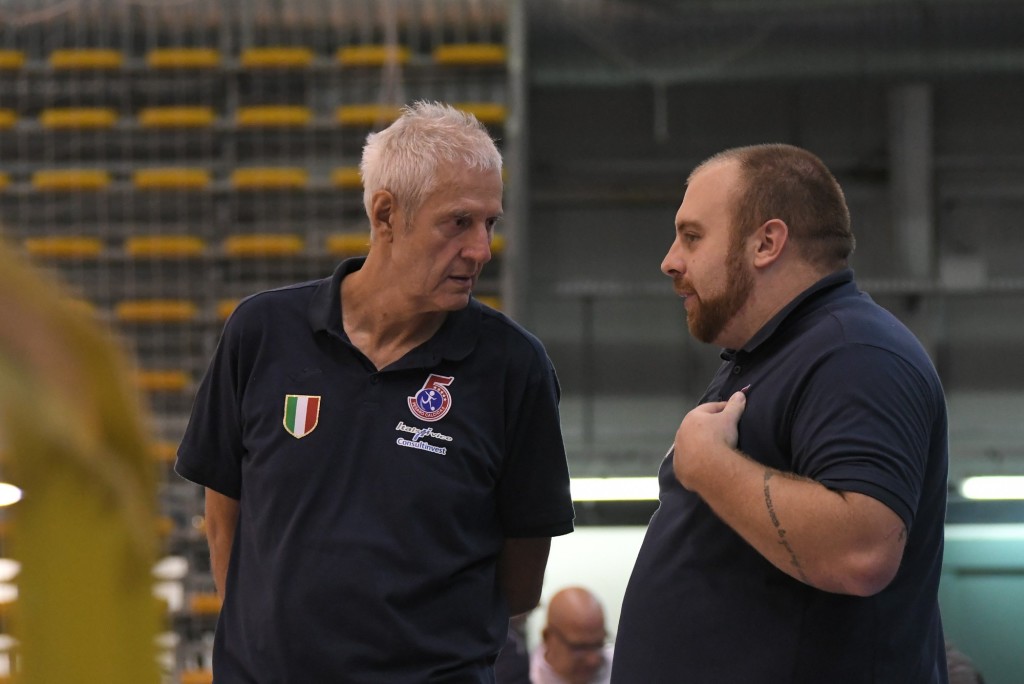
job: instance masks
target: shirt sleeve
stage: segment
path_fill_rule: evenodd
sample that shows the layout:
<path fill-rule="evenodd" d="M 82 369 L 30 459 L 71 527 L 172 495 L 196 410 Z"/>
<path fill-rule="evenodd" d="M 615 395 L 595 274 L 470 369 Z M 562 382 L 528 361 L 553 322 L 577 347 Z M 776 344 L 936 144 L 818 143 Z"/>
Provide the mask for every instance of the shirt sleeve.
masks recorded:
<path fill-rule="evenodd" d="M 178 450 L 175 471 L 184 478 L 238 500 L 241 495 L 241 462 L 244 451 L 241 421 L 240 349 L 242 321 L 237 309 L 226 325 L 210 365 L 199 387 L 185 433 Z"/>
<path fill-rule="evenodd" d="M 849 345 L 828 356 L 812 374 L 803 390 L 793 427 L 792 441 L 796 471 L 833 489 L 863 493 L 884 503 L 900 516 L 909 529 L 912 525 L 921 493 L 939 404 L 943 401 L 922 373 L 909 362 L 891 351 L 867 345 Z"/>
<path fill-rule="evenodd" d="M 532 369 L 514 419 L 510 425 L 510 436 L 502 475 L 498 487 L 499 516 L 506 537 L 549 537 L 570 533 L 573 529 L 574 512 L 570 493 L 568 467 L 561 433 L 558 409 L 559 391 L 557 377 L 549 359 L 544 353 Z"/>

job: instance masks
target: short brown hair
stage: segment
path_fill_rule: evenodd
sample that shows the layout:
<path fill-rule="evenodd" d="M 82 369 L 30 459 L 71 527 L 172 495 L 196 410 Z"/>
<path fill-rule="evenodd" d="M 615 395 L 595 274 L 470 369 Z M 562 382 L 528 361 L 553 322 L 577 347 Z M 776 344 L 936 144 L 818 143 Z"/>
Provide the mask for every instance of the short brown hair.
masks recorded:
<path fill-rule="evenodd" d="M 799 147 L 783 144 L 764 144 L 724 150 L 703 162 L 694 172 L 717 162 L 736 161 L 740 170 L 741 186 L 737 191 L 732 220 L 739 239 L 747 236 L 768 220 L 779 219 L 788 224 L 790 237 L 799 254 L 810 263 L 829 269 L 845 267 L 856 246 L 849 211 L 842 189 L 825 164 L 815 155 Z"/>

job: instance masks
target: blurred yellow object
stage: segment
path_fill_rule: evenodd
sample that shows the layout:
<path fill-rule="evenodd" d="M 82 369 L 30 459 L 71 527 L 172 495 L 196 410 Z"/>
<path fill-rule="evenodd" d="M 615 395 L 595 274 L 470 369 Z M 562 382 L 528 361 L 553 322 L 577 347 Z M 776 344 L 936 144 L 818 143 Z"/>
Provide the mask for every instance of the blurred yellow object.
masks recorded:
<path fill-rule="evenodd" d="M 501 310 L 502 306 L 502 301 L 500 297 L 487 295 L 475 296 L 475 298 L 482 303 L 496 310 Z"/>
<path fill-rule="evenodd" d="M 173 463 L 176 459 L 177 445 L 172 442 L 161 441 L 151 445 L 151 453 L 154 460 L 163 463 Z"/>
<path fill-rule="evenodd" d="M 231 236 L 224 241 L 224 252 L 230 256 L 245 257 L 279 256 L 299 254 L 304 248 L 304 241 L 300 237 L 293 235 L 271 234 L 259 234 L 256 235 Z"/>
<path fill-rule="evenodd" d="M 330 235 L 326 239 L 325 245 L 328 253 L 338 256 L 347 256 L 365 254 L 369 251 L 370 245 L 370 235 L 367 231 L 357 233 L 346 233 Z"/>
<path fill-rule="evenodd" d="M 13 70 L 20 69 L 25 64 L 25 56 L 23 52 L 15 50 L 0 50 L 0 69 L 9 70 Z"/>
<path fill-rule="evenodd" d="M 312 112 L 308 107 L 300 106 L 248 106 L 239 108 L 236 117 L 237 125 L 249 127 L 283 127 L 308 125 L 312 119 Z"/>
<path fill-rule="evenodd" d="M 225 299 L 218 302 L 216 310 L 217 311 L 217 315 L 221 320 L 225 320 L 231 315 L 238 304 L 238 300 L 232 299 Z"/>
<path fill-rule="evenodd" d="M 349 189 L 353 189 L 362 188 L 362 178 L 358 167 L 343 167 L 335 169 L 331 172 L 331 184 L 337 187 Z"/>
<path fill-rule="evenodd" d="M 151 50 L 146 56 L 146 65 L 154 69 L 180 69 L 213 68 L 220 64 L 220 53 L 216 50 L 209 48 L 163 48 Z"/>
<path fill-rule="evenodd" d="M 177 167 L 170 167 L 166 168 L 159 168 L 141 169 L 134 172 L 132 177 L 134 186 L 141 189 L 196 189 L 208 186 L 211 181 L 211 174 L 208 170 L 201 168 Z"/>
<path fill-rule="evenodd" d="M 196 256 L 201 255 L 205 249 L 206 244 L 201 238 L 185 235 L 178 235 L 174 236 L 138 236 L 129 238 L 125 241 L 124 248 L 129 255 L 137 257 L 170 258 Z"/>
<path fill-rule="evenodd" d="M 42 111 L 39 118 L 41 125 L 45 128 L 57 129 L 68 128 L 111 128 L 117 121 L 118 115 L 115 109 L 107 108 L 50 108 Z"/>
<path fill-rule="evenodd" d="M 18 118 L 17 113 L 12 109 L 4 108 L 0 110 L 0 129 L 8 129 L 13 127 L 16 123 Z"/>
<path fill-rule="evenodd" d="M 26 251 L 35 258 L 49 258 L 66 259 L 96 257 L 100 255 L 103 250 L 103 244 L 100 239 L 87 237 L 46 237 L 42 238 L 31 238 L 25 239 L 24 244 Z"/>
<path fill-rule="evenodd" d="M 401 112 L 401 107 L 394 105 L 377 105 L 342 105 L 336 111 L 336 121 L 343 126 L 355 126 L 368 127 L 392 123 L 398 118 Z"/>
<path fill-rule="evenodd" d="M 312 63 L 313 54 L 310 49 L 302 47 L 265 47 L 261 48 L 249 48 L 242 53 L 240 60 L 243 67 L 250 68 L 288 68 L 305 67 Z"/>
<path fill-rule="evenodd" d="M 4 172 L 0 172 L 0 190 L 6 188 L 10 183 L 10 177 L 8 173 Z"/>
<path fill-rule="evenodd" d="M 190 380 L 188 374 L 183 371 L 173 370 L 141 370 L 136 373 L 136 385 L 141 390 L 151 392 L 161 392 L 182 391 L 188 387 Z"/>
<path fill-rule="evenodd" d="M 449 44 L 438 46 L 433 53 L 434 61 L 439 64 L 446 65 L 478 66 L 489 65 L 500 65 L 505 63 L 507 58 L 505 47 L 501 44 L 479 43 L 465 43 L 463 44 Z"/>
<path fill-rule="evenodd" d="M 495 125 L 504 123 L 507 117 L 507 110 L 505 106 L 497 103 L 478 103 L 457 103 L 453 105 L 456 109 L 473 114 L 480 123 Z"/>
<path fill-rule="evenodd" d="M 212 670 L 202 669 L 183 670 L 180 675 L 180 684 L 213 684 L 213 675 Z"/>
<path fill-rule="evenodd" d="M 350 67 L 361 66 L 382 66 L 386 64 L 405 64 L 409 61 L 411 53 L 408 47 L 393 45 L 360 45 L 358 46 L 348 46 L 338 49 L 336 56 L 337 60 L 341 65 Z"/>
<path fill-rule="evenodd" d="M 19 561 L 17 612 L 11 616 L 11 633 L 20 643 L 18 683 L 101 682 L 108 684 L 155 684 L 160 681 L 153 645 L 161 620 L 152 596 L 151 569 L 156 559 L 155 512 L 156 507 L 155 474 L 148 452 L 138 395 L 132 387 L 127 366 L 115 345 L 51 284 L 0 243 L 0 423 L 8 452 L 5 474 L 28 494 L 12 508 L 11 556 Z"/>
<path fill-rule="evenodd" d="M 213 615 L 219 613 L 222 603 L 220 597 L 215 593 L 197 593 L 190 598 L 189 605 L 189 609 L 191 613 L 198 615 Z"/>
<path fill-rule="evenodd" d="M 237 169 L 231 173 L 231 185 L 237 189 L 283 189 L 304 187 L 308 181 L 308 173 L 305 169 L 290 167 L 251 167 Z"/>
<path fill-rule="evenodd" d="M 115 69 L 121 67 L 123 63 L 123 55 L 119 51 L 107 49 L 63 49 L 52 52 L 49 58 L 51 68 L 65 70 Z"/>
<path fill-rule="evenodd" d="M 169 106 L 165 107 L 151 107 L 142 109 L 137 116 L 140 125 L 147 128 L 181 128 L 204 127 L 212 125 L 216 118 L 213 108 L 200 106 Z"/>
<path fill-rule="evenodd" d="M 128 300 L 120 302 L 115 306 L 115 315 L 119 320 L 127 322 L 181 322 L 194 319 L 198 311 L 197 306 L 192 302 L 187 300 L 165 299 L 149 299 L 145 300 Z"/>
<path fill-rule="evenodd" d="M 109 172 L 99 169 L 58 169 L 36 171 L 32 177 L 32 186 L 39 190 L 64 191 L 91 190 L 98 190 L 107 187 L 111 181 Z"/>

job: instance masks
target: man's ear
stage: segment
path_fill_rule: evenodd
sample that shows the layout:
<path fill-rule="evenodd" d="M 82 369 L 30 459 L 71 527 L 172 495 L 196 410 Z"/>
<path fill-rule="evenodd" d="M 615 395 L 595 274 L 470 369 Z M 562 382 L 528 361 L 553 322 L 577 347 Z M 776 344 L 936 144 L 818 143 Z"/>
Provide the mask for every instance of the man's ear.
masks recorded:
<path fill-rule="evenodd" d="M 770 219 L 760 226 L 751 237 L 756 241 L 754 252 L 754 265 L 761 268 L 771 265 L 780 257 L 788 240 L 788 225 L 780 219 Z"/>
<path fill-rule="evenodd" d="M 369 217 L 371 222 L 372 231 L 376 238 L 388 241 L 393 240 L 394 228 L 397 222 L 397 205 L 392 194 L 385 190 L 379 190 L 374 193 L 371 198 Z"/>

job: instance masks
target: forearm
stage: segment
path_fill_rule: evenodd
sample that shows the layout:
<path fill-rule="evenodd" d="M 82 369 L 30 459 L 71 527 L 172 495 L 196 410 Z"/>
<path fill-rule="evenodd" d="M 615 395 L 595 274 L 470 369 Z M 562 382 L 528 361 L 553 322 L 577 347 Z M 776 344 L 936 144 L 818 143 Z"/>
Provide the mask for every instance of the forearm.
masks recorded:
<path fill-rule="evenodd" d="M 238 502 L 213 490 L 206 489 L 206 514 L 205 519 L 207 538 L 210 551 L 211 569 L 217 593 L 223 599 L 225 592 L 227 572 L 238 518 Z"/>
<path fill-rule="evenodd" d="M 864 596 L 876 593 L 889 583 L 899 565 L 906 534 L 902 521 L 884 505 L 864 495 L 833 491 L 812 480 L 768 468 L 723 445 L 706 462 L 715 464 L 693 478 L 690 485 L 724 521 L 778 569 L 801 581 L 824 591 Z"/>
<path fill-rule="evenodd" d="M 510 615 L 513 616 L 528 612 L 538 605 L 543 585 L 543 579 L 550 548 L 550 538 L 510 538 L 506 540 L 498 561 L 498 578 L 500 587 L 506 599 Z"/>

